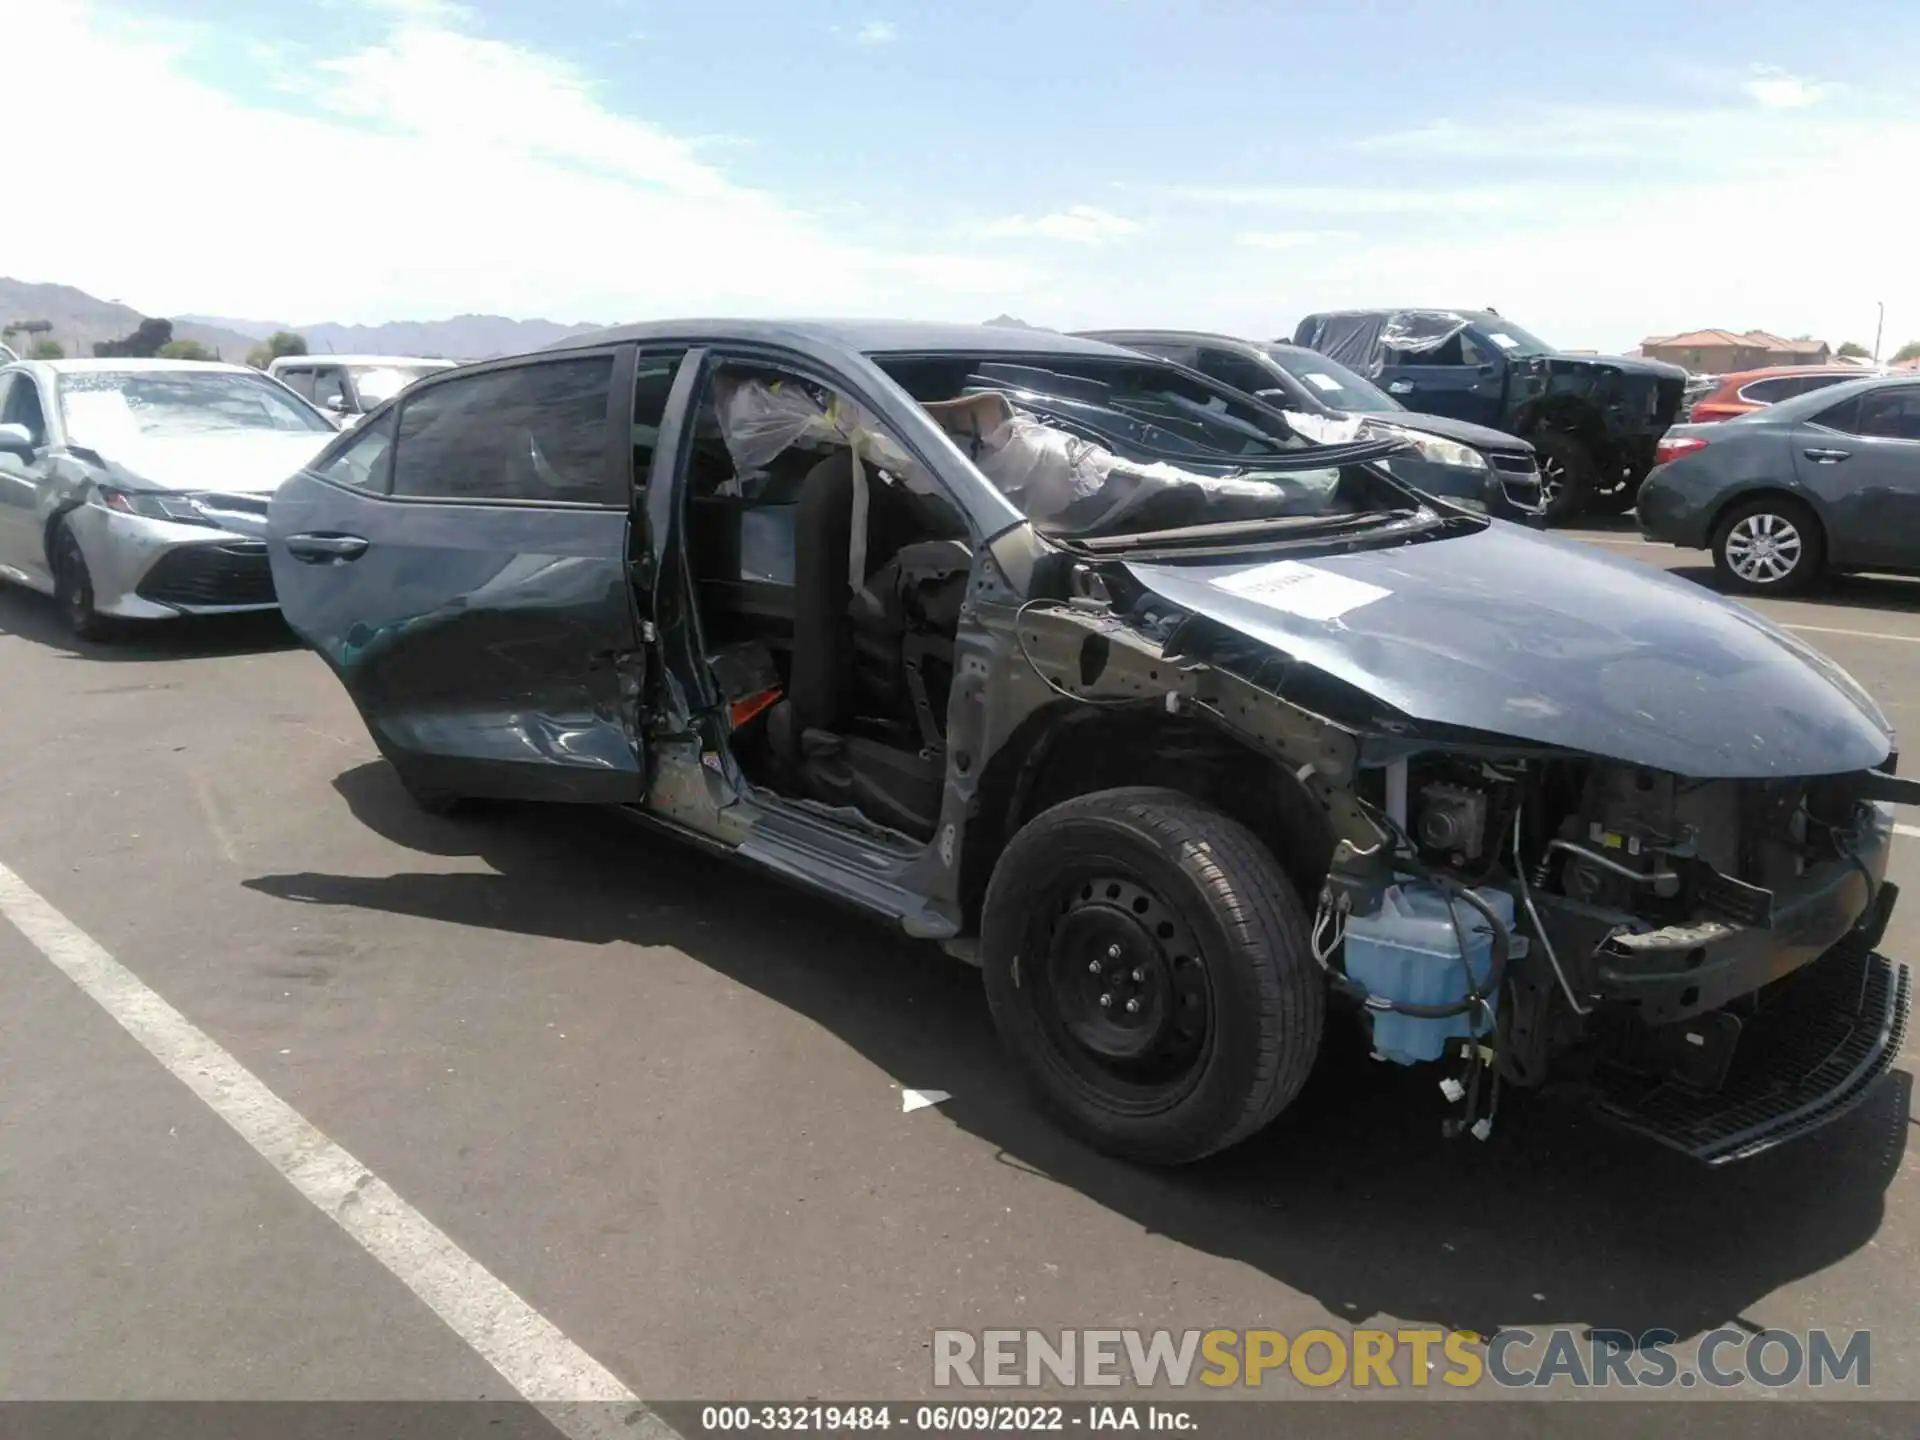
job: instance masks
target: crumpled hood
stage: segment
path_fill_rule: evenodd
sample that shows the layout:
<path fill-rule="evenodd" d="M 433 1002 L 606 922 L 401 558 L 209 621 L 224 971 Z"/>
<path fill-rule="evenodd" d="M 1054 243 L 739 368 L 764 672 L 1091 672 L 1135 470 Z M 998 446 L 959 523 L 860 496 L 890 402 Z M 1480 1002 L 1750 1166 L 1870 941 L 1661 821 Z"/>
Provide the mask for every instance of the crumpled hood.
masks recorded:
<path fill-rule="evenodd" d="M 1302 561 L 1248 560 L 1127 564 L 1135 579 L 1164 598 L 1233 628 L 1376 698 L 1416 722 L 1482 731 L 1698 778 L 1750 778 L 1841 773 L 1880 765 L 1893 746 L 1884 715 L 1837 665 L 1745 608 L 1647 567 L 1497 521 L 1480 533 Z"/>
<path fill-rule="evenodd" d="M 100 452 L 113 482 L 154 489 L 238 493 L 270 493 L 335 437 L 332 433 L 230 430 L 194 435 L 128 437 L 103 446 Z"/>

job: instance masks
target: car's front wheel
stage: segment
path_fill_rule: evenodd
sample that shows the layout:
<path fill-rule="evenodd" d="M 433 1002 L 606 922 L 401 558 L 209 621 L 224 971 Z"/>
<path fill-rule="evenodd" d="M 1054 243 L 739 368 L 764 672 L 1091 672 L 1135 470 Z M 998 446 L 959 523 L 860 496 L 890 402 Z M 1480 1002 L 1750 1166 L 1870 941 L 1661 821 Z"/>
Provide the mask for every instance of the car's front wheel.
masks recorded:
<path fill-rule="evenodd" d="M 1786 497 L 1765 496 L 1736 505 L 1721 518 L 1713 534 L 1711 549 L 1718 577 L 1725 588 L 1747 594 L 1792 594 L 1802 592 L 1817 580 L 1824 565 L 1824 536 L 1818 520 L 1805 505 Z"/>
<path fill-rule="evenodd" d="M 1244 826 L 1188 795 L 1164 789 L 1130 788 L 1099 792 L 1062 803 L 1032 820 L 1014 837 L 993 872 L 983 912 L 981 953 L 989 1002 L 999 1033 L 1031 1089 L 1065 1128 L 1104 1152 L 1157 1164 L 1186 1164 L 1233 1144 L 1266 1126 L 1297 1094 L 1313 1067 L 1325 1025 L 1325 981 L 1311 954 L 1302 904 L 1272 855 Z"/>
<path fill-rule="evenodd" d="M 1536 451 L 1544 509 L 1544 519 L 1549 526 L 1565 524 L 1587 511 L 1594 498 L 1597 484 L 1597 466 L 1586 446 L 1573 436 L 1559 431 L 1542 431 L 1530 437 Z"/>
<path fill-rule="evenodd" d="M 113 628 L 110 620 L 95 608 L 95 596 L 90 572 L 77 538 L 63 519 L 55 522 L 48 540 L 48 552 L 57 608 L 66 627 L 77 639 L 99 641 L 109 638 Z"/>

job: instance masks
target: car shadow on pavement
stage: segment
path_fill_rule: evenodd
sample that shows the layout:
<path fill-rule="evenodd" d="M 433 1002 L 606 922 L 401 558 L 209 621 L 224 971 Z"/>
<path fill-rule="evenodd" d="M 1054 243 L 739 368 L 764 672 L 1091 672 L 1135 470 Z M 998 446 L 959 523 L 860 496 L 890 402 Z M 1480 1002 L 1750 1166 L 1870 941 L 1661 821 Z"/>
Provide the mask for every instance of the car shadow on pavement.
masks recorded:
<path fill-rule="evenodd" d="M 1805 593 L 1779 598 L 1780 602 L 1841 610 L 1859 618 L 1843 624 L 1843 628 L 1870 629 L 1873 615 L 1920 615 L 1920 579 L 1873 575 L 1846 575 L 1827 578 Z M 1667 572 L 1676 578 L 1687 580 L 1746 605 L 1767 598 L 1723 590 L 1711 563 L 1674 567 Z"/>
<path fill-rule="evenodd" d="M 441 819 L 417 812 L 383 763 L 344 772 L 334 784 L 359 821 L 393 842 L 432 856 L 478 856 L 497 873 L 262 876 L 247 887 L 288 901 L 346 906 L 586 943 L 668 947 L 814 1021 L 901 1083 L 950 1091 L 939 1114 L 994 1147 L 1000 1162 L 1073 1189 L 1151 1232 L 1258 1269 L 1354 1325 L 1382 1316 L 1476 1331 L 1554 1323 L 1689 1335 L 1734 1322 L 1775 1289 L 1841 1261 L 1874 1238 L 1909 1135 L 1911 1077 L 1896 1071 L 1859 1111 L 1820 1134 L 1726 1169 L 1712 1169 L 1601 1126 L 1570 1102 L 1507 1093 L 1490 1143 L 1441 1138 L 1442 1102 L 1432 1077 L 1372 1063 L 1348 1031 L 1328 1046 L 1308 1089 L 1272 1129 L 1228 1153 L 1175 1172 L 1112 1162 L 1065 1137 L 1037 1113 L 1002 1059 L 976 969 L 762 876 L 645 832 L 612 811 L 505 805 Z"/>
<path fill-rule="evenodd" d="M 78 640 L 64 627 L 49 596 L 0 582 L 0 634 L 10 634 L 76 659 L 92 661 L 152 661 L 211 657 L 297 648 L 301 644 L 277 611 L 190 617 L 160 622 L 124 622 L 111 640 L 96 642 Z"/>

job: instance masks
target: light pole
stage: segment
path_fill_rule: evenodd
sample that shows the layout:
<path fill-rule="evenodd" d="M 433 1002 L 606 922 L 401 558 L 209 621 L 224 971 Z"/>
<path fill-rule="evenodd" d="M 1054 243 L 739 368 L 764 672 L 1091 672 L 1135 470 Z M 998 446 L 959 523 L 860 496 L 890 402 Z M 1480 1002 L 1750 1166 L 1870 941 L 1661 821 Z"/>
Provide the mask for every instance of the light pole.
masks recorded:
<path fill-rule="evenodd" d="M 1873 352 L 1873 362 L 1875 366 L 1879 366 L 1881 344 L 1884 321 L 1884 300 L 1876 303 L 1878 308 L 1878 317 L 1876 325 L 1876 337 Z"/>

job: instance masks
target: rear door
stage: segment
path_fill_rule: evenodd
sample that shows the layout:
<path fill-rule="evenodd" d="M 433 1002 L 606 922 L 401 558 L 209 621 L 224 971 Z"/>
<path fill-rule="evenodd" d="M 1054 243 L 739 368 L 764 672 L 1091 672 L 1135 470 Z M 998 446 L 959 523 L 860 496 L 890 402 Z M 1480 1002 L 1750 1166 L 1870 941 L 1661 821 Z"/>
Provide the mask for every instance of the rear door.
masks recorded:
<path fill-rule="evenodd" d="M 1920 568 L 1920 384 L 1902 383 L 1867 391 L 1835 406 L 1792 432 L 1797 477 L 1825 503 L 1831 557 L 1840 564 L 1881 565 L 1901 569 Z"/>
<path fill-rule="evenodd" d="M 344 682 L 385 756 L 417 782 L 471 796 L 586 801 L 637 801 L 645 791 L 637 712 L 646 667 L 628 569 L 632 494 L 634 349 L 612 347 L 516 359 L 421 381 L 336 444 L 277 493 L 268 538 L 276 586 L 286 618 Z"/>

